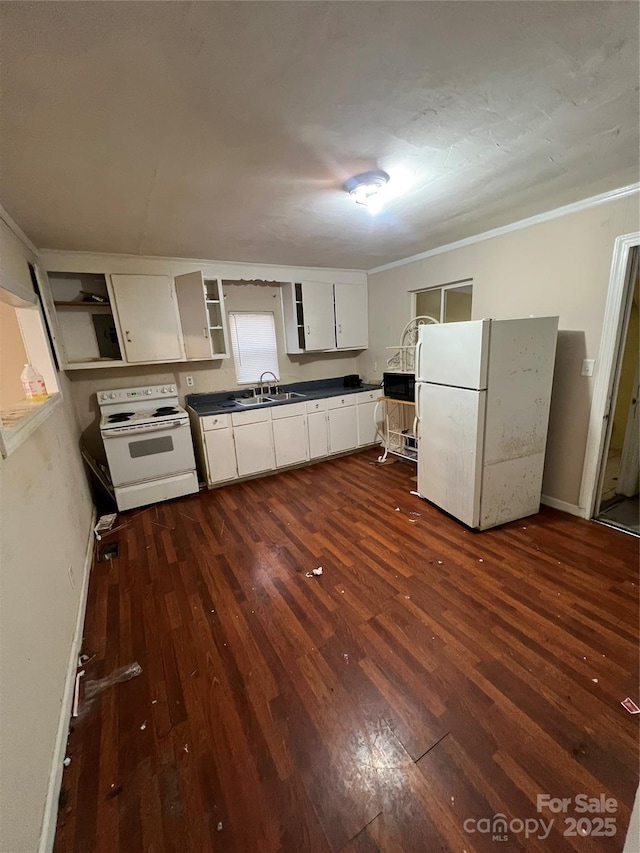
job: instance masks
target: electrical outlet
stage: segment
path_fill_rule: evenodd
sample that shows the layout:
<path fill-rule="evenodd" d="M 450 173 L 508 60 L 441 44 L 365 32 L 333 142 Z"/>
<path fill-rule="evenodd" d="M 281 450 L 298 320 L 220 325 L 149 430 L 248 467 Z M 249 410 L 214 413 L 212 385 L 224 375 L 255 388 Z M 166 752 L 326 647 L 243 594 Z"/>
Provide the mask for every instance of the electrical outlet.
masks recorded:
<path fill-rule="evenodd" d="M 584 359 L 582 363 L 582 367 L 581 374 L 583 376 L 589 377 L 593 376 L 595 360 L 593 359 Z"/>
<path fill-rule="evenodd" d="M 194 381 L 193 376 L 186 376 L 186 383 L 188 387 L 193 387 L 194 385 Z"/>

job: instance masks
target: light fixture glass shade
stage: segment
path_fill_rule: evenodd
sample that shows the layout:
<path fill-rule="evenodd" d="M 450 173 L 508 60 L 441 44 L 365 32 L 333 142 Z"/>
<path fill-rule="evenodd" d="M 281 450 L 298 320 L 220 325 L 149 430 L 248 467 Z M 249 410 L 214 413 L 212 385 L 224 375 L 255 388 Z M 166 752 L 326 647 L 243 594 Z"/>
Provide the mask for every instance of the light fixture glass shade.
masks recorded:
<path fill-rule="evenodd" d="M 357 204 L 379 208 L 381 201 L 381 193 L 383 193 L 389 180 L 389 176 L 386 172 L 380 171 L 372 171 L 359 174 L 351 178 L 345 183 L 344 188 L 354 199 Z"/>

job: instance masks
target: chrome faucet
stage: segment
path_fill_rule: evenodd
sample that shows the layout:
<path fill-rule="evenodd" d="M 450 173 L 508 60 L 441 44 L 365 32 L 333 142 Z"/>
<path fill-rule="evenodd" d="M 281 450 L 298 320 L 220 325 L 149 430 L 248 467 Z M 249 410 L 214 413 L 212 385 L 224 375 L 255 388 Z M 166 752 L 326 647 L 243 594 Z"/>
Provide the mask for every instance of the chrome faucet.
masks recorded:
<path fill-rule="evenodd" d="M 278 389 L 277 382 L 277 378 L 272 371 L 264 371 L 261 375 L 259 380 L 260 384 L 257 390 L 258 393 L 262 394 L 269 393 L 270 386 L 264 386 L 263 383 L 264 377 L 267 375 L 271 375 L 273 378 L 276 384 L 270 387 L 276 389 L 270 393 L 277 393 Z M 254 391 L 255 396 L 256 391 Z"/>

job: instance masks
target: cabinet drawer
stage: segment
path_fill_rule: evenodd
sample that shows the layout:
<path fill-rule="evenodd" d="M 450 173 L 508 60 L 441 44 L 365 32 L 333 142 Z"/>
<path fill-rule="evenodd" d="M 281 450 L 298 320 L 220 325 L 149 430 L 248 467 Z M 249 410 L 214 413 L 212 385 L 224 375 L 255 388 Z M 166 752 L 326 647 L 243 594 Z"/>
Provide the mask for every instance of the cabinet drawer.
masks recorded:
<path fill-rule="evenodd" d="M 338 409 L 347 406 L 355 406 L 356 400 L 356 395 L 350 395 L 340 396 L 329 398 L 327 401 L 327 406 L 328 410 Z"/>
<path fill-rule="evenodd" d="M 270 409 L 257 409 L 252 411 L 240 412 L 233 412 L 231 415 L 232 424 L 235 426 L 250 424 L 259 423 L 271 420 Z"/>
<path fill-rule="evenodd" d="M 357 403 L 366 403 L 374 401 L 377 401 L 380 396 L 382 396 L 382 389 L 376 389 L 374 390 L 361 392 L 355 395 Z"/>
<path fill-rule="evenodd" d="M 327 399 L 319 399 L 321 400 L 310 401 L 306 403 L 306 412 L 309 414 L 316 412 L 323 411 L 327 410 Z"/>
<path fill-rule="evenodd" d="M 297 403 L 278 406 L 271 409 L 271 419 L 276 420 L 305 414 L 306 410 L 306 405 L 303 401 L 302 403 Z"/>
<path fill-rule="evenodd" d="M 231 426 L 231 418 L 229 414 L 217 414 L 215 415 L 205 416 L 200 418 L 200 424 L 203 431 L 207 431 L 217 429 L 227 428 Z"/>

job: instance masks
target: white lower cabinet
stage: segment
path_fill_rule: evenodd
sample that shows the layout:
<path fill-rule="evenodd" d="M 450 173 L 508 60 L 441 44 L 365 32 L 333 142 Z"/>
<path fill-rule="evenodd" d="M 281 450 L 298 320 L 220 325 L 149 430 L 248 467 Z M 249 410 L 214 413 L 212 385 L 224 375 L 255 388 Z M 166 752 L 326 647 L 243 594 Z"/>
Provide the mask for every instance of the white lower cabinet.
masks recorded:
<path fill-rule="evenodd" d="M 304 462 L 309 460 L 309 448 L 307 428 L 307 417 L 305 413 L 305 407 L 303 403 L 272 410 L 272 425 L 276 467 L 284 467 Z"/>
<path fill-rule="evenodd" d="M 362 392 L 356 395 L 357 411 L 357 419 L 358 447 L 370 445 L 380 441 L 382 425 L 381 418 L 382 420 L 381 408 L 378 404 L 378 398 L 381 394 L 380 390 Z M 376 422 L 376 409 L 380 418 L 380 422 Z"/>
<path fill-rule="evenodd" d="M 273 470 L 275 466 L 272 425 L 270 411 L 268 410 L 237 413 L 232 413 L 233 432 L 238 475 L 241 477 Z"/>
<path fill-rule="evenodd" d="M 216 485 L 236 479 L 298 464 L 370 445 L 379 440 L 374 418 L 380 389 L 360 393 L 247 411 L 205 416 L 198 419 L 206 458 L 208 485 Z"/>
<path fill-rule="evenodd" d="M 209 485 L 228 481 L 237 478 L 238 474 L 236 463 L 236 456 L 234 443 L 233 430 L 229 427 L 221 429 L 214 429 L 204 433 L 204 442 Z"/>
<path fill-rule="evenodd" d="M 306 407 L 308 428 L 309 450 L 309 459 L 315 459 L 327 456 L 329 452 L 328 434 L 327 399 L 306 402 Z"/>
<path fill-rule="evenodd" d="M 355 449 L 358 443 L 356 407 L 354 397 L 346 396 L 342 398 L 332 398 L 328 400 L 329 454 Z"/>

